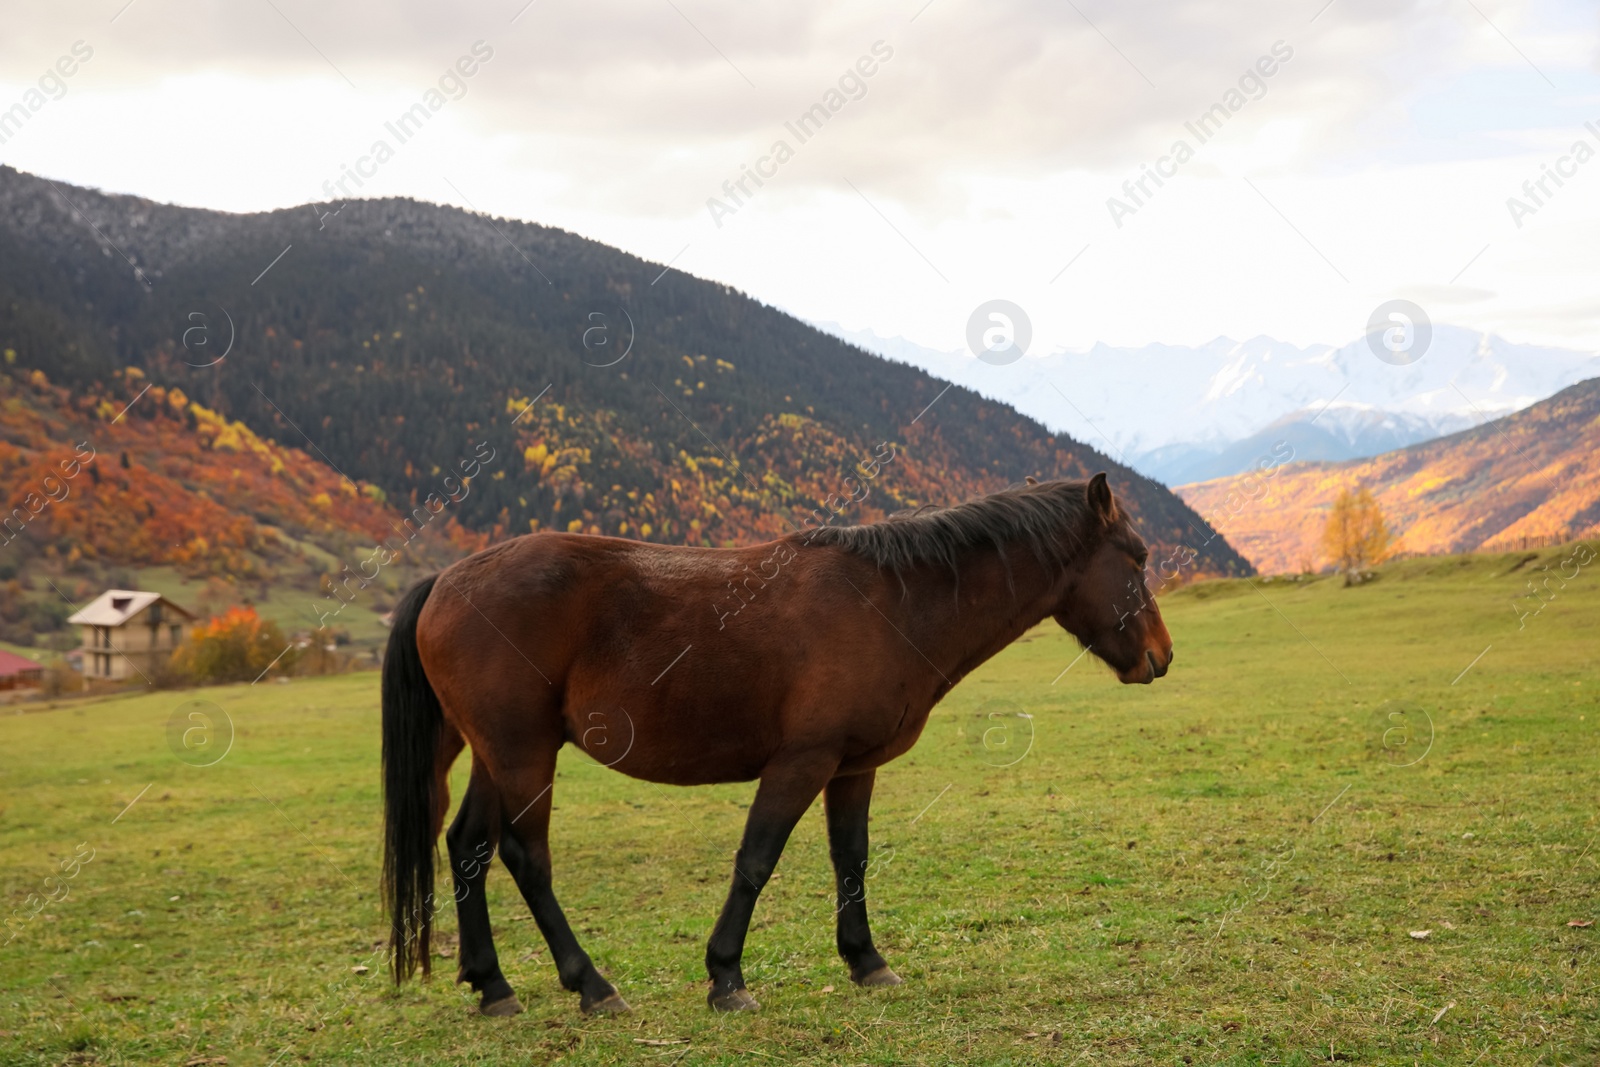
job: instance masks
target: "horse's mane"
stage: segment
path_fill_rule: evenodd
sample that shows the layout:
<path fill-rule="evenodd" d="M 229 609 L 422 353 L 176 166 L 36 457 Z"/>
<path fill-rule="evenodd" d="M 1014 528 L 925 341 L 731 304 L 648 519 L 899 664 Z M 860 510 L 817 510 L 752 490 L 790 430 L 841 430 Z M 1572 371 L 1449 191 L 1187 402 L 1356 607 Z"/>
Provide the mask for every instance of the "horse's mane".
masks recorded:
<path fill-rule="evenodd" d="M 898 573 L 920 564 L 939 563 L 956 570 L 960 553 L 983 545 L 1002 552 L 1006 545 L 1023 542 L 1047 565 L 1064 566 L 1081 546 L 1081 531 L 1089 528 L 1094 517 L 1086 496 L 1086 481 L 1052 480 L 1015 486 L 947 508 L 930 506 L 892 516 L 877 523 L 848 526 L 823 526 L 791 536 L 802 543 L 837 546 L 872 561 L 880 569 Z"/>

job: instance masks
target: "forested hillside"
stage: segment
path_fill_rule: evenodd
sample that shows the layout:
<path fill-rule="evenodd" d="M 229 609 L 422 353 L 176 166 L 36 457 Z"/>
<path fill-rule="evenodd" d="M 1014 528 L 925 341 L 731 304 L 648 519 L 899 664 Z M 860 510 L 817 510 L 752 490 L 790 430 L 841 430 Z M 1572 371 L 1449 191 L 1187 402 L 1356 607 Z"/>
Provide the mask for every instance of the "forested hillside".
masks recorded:
<path fill-rule="evenodd" d="M 1212 519 L 1262 570 L 1279 573 L 1323 564 L 1321 538 L 1331 504 L 1342 490 L 1365 487 L 1373 493 L 1393 534 L 1392 552 L 1403 555 L 1430 555 L 1471 551 L 1504 552 L 1600 536 L 1600 378 L 1572 386 L 1522 411 L 1462 432 L 1364 459 L 1335 463 L 1292 463 L 1265 471 L 1179 487 L 1179 493 Z"/>
<path fill-rule="evenodd" d="M 301 450 L 278 445 L 194 402 L 179 389 L 150 384 L 132 367 L 110 389 L 74 392 L 51 383 L 37 367 L 24 374 L 0 375 L 0 485 L 5 489 L 6 511 L 0 518 L 0 639 L 22 645 L 77 643 L 76 634 L 64 634 L 64 621 L 75 607 L 108 587 L 129 588 L 156 568 L 198 595 L 179 602 L 205 612 L 238 601 L 292 603 L 293 625 L 313 628 L 324 610 L 350 624 L 340 605 L 376 582 L 378 588 L 360 598 L 362 610 L 382 613 L 395 593 L 413 578 L 487 544 L 487 535 L 462 528 L 446 507 L 409 526 L 378 486 L 350 481 Z M 390 547 L 374 558 L 379 543 Z"/>
<path fill-rule="evenodd" d="M 455 512 L 464 525 L 494 537 L 554 527 L 682 543 L 727 544 L 769 536 L 801 524 L 814 509 L 838 511 L 837 522 L 867 521 L 907 507 L 954 502 L 1031 476 L 1085 476 L 1105 468 L 1154 543 L 1197 549 L 1196 572 L 1239 573 L 1250 566 L 1169 491 L 1090 449 L 967 391 L 860 351 L 727 287 L 683 275 L 563 231 L 404 200 L 361 201 L 242 216 L 168 206 L 56 184 L 0 167 L 0 340 L 13 376 L 39 370 L 76 393 L 117 392 L 127 400 L 126 367 L 265 438 L 304 450 L 351 479 L 377 487 L 403 511 L 449 490 L 444 481 L 489 452 Z"/>

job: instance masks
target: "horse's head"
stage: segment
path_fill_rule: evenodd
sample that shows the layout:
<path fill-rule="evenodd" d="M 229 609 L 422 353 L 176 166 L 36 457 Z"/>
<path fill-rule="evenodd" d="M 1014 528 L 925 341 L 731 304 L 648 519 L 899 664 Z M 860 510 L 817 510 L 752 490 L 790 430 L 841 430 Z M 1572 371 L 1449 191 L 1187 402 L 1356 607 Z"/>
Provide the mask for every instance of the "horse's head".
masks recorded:
<path fill-rule="evenodd" d="M 1173 643 L 1144 577 L 1148 550 L 1113 497 L 1104 472 L 1094 476 L 1084 487 L 1090 514 L 1088 539 L 1069 567 L 1063 600 L 1054 615 L 1057 622 L 1114 670 L 1123 683 L 1148 683 L 1165 674 L 1173 659 Z"/>

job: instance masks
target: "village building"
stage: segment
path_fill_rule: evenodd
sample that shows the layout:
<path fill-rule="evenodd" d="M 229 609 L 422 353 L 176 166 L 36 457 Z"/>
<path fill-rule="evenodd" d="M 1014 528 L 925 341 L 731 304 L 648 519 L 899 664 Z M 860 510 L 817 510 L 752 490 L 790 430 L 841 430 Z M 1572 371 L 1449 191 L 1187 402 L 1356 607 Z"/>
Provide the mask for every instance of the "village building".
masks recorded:
<path fill-rule="evenodd" d="M 169 659 L 173 651 L 187 638 L 195 621 L 193 614 L 160 594 L 153 592 L 121 590 L 108 590 L 66 621 L 80 628 L 83 675 L 86 682 L 97 680 L 113 681 L 152 676 Z"/>
<path fill-rule="evenodd" d="M 34 661 L 0 649 L 0 691 L 39 687 L 43 681 L 44 666 Z"/>

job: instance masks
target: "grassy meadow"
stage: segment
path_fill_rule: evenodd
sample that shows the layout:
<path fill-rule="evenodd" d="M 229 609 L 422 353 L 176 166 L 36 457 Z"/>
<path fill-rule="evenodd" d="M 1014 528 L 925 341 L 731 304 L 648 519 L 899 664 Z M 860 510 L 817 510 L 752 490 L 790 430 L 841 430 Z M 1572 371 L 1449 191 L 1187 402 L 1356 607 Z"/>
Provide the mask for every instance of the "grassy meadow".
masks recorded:
<path fill-rule="evenodd" d="M 635 1008 L 625 1017 L 586 1020 L 558 984 L 546 949 L 503 867 L 489 881 L 501 963 L 528 1011 L 511 1019 L 481 1019 L 446 959 L 431 982 L 392 987 L 381 962 L 377 674 L 29 706 L 0 713 L 0 896 L 14 922 L 0 951 L 0 1064 L 366 1064 L 718 1063 L 939 1064 L 1595 1064 L 1600 1057 L 1599 928 L 1568 925 L 1600 918 L 1600 757 L 1600 568 L 1586 567 L 1536 616 L 1511 607 L 1530 574 L 1567 556 L 1552 549 L 1513 555 L 1399 560 L 1356 588 L 1332 578 L 1209 582 L 1162 598 L 1177 650 L 1173 673 L 1150 687 L 1125 687 L 1049 623 L 968 678 L 934 713 L 917 748 L 879 773 L 868 897 L 879 947 L 907 984 L 870 994 L 852 987 L 832 945 L 832 890 L 820 801 L 802 823 L 755 914 L 744 967 L 760 1013 L 717 1017 L 704 1007 L 703 945 L 724 896 L 752 784 L 682 790 L 632 781 L 568 751 L 562 758 L 553 827 L 557 891 L 586 948 Z M 168 739 L 191 700 L 215 703 L 233 724 L 232 748 L 209 767 L 180 761 Z M 67 894 L 36 913 L 28 895 Z M 453 947 L 453 913 L 436 932 Z"/>

